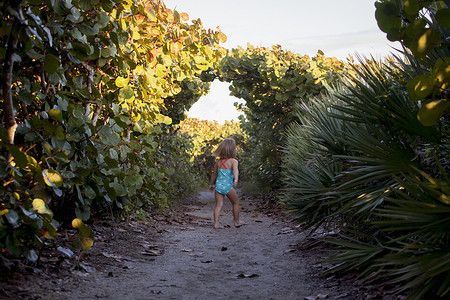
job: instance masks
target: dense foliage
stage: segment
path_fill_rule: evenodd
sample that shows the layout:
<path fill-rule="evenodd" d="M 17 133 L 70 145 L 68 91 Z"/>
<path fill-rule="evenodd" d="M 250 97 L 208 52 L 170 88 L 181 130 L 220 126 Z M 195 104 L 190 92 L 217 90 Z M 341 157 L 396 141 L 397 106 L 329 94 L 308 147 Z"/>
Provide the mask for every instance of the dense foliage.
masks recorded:
<path fill-rule="evenodd" d="M 449 84 L 449 70 L 450 58 L 445 50 L 449 48 L 448 32 L 450 25 L 450 1 L 420 0 L 397 1 L 389 0 L 376 1 L 376 11 L 375 15 L 380 29 L 387 34 L 387 38 L 392 41 L 400 41 L 412 54 L 415 58 L 420 59 L 430 68 L 426 71 L 415 75 L 408 83 L 408 92 L 412 100 L 421 102 L 421 106 L 418 112 L 418 118 L 421 123 L 427 126 L 435 124 L 444 113 L 449 112 L 450 104 L 448 92 Z M 440 59 L 437 59 L 436 54 Z"/>
<path fill-rule="evenodd" d="M 283 50 L 278 46 L 274 46 L 270 49 L 248 45 L 246 50 L 240 48 L 231 50 L 219 65 L 218 74 L 220 80 L 231 82 L 231 95 L 244 99 L 245 103 L 238 106 L 245 114 L 245 118 L 241 119 L 242 126 L 248 137 L 248 145 L 252 150 L 244 160 L 246 169 L 253 172 L 252 179 L 260 182 L 260 186 L 271 189 L 280 187 L 281 149 L 285 141 L 286 130 L 294 118 L 292 111 L 296 104 L 311 96 L 320 94 L 324 89 L 324 84 L 332 84 L 336 82 L 339 74 L 345 73 L 347 69 L 346 65 L 334 58 L 327 58 L 321 51 L 314 57 L 304 56 Z"/>
<path fill-rule="evenodd" d="M 178 121 L 178 114 L 168 112 L 187 108 L 195 101 L 196 96 L 207 91 L 209 84 L 201 82 L 200 77 L 220 59 L 224 52 L 218 43 L 227 39 L 222 32 L 203 29 L 200 19 L 187 24 L 188 15 L 167 9 L 161 1 L 128 0 L 64 1 L 46 0 L 40 1 L 0 1 L 0 71 L 3 76 L 0 111 L 2 115 L 0 168 L 0 248 L 16 256 L 24 255 L 31 260 L 38 259 L 34 248 L 44 244 L 46 238 L 55 237 L 58 222 L 70 223 L 76 217 L 75 225 L 86 238 L 83 248 L 90 247 L 89 232 L 80 222 L 88 220 L 92 212 L 104 213 L 130 206 L 152 206 L 165 205 L 170 196 L 181 191 L 176 184 L 168 184 L 173 177 L 175 164 L 184 161 L 187 165 L 190 159 L 185 149 L 179 145 L 189 143 L 183 138 L 172 138 L 170 129 L 171 117 Z"/>
<path fill-rule="evenodd" d="M 397 292 L 410 291 L 410 298 L 448 296 L 450 276 L 450 238 L 448 229 L 450 225 L 449 136 L 449 114 L 439 105 L 429 107 L 430 112 L 424 112 L 424 107 L 433 102 L 448 103 L 449 63 L 448 26 L 436 23 L 436 15 L 442 8 L 442 3 L 431 1 L 420 1 L 427 6 L 419 6 L 420 18 L 428 17 L 427 22 L 443 36 L 439 45 L 432 41 L 433 46 L 423 55 L 418 55 L 412 44 L 412 39 L 405 43 L 405 57 L 380 62 L 360 60 L 360 65 L 354 65 L 356 76 L 347 76 L 347 80 L 322 97 L 313 98 L 298 107 L 296 113 L 298 124 L 290 128 L 284 159 L 283 171 L 285 187 L 284 199 L 287 205 L 308 228 L 313 229 L 319 226 L 333 226 L 340 234 L 340 238 L 332 241 L 341 250 L 332 257 L 337 264 L 331 272 L 358 270 L 366 280 L 381 279 L 385 283 L 394 283 L 400 287 Z M 382 1 L 376 5 L 378 22 L 384 21 L 379 10 L 382 5 L 405 5 L 402 9 L 395 11 L 401 19 L 400 12 L 416 1 Z M 407 27 L 414 21 L 403 15 Z M 425 76 L 431 86 L 423 84 Z M 417 30 L 423 33 L 422 27 Z"/>
<path fill-rule="evenodd" d="M 223 124 L 220 124 L 214 121 L 200 120 L 196 118 L 187 118 L 181 122 L 179 127 L 180 133 L 186 134 L 191 138 L 192 144 L 189 153 L 193 161 L 193 166 L 200 175 L 201 180 L 202 183 L 207 184 L 210 178 L 215 159 L 212 153 L 220 142 L 227 137 L 233 137 L 236 141 L 237 145 L 238 155 L 242 155 L 245 150 L 245 137 L 243 134 L 239 123 L 232 121 L 227 121 Z"/>

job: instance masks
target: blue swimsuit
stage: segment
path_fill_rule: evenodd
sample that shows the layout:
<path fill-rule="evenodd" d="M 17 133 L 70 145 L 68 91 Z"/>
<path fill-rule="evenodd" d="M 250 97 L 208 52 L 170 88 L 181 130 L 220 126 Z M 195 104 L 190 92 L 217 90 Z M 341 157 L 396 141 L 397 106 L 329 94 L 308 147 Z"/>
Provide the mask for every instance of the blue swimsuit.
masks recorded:
<path fill-rule="evenodd" d="M 233 169 L 227 169 L 224 163 L 229 159 L 228 157 L 228 159 L 224 161 L 220 160 L 221 164 L 221 166 L 217 169 L 218 175 L 216 181 L 216 189 L 215 189 L 219 194 L 226 195 L 233 188 L 232 183 L 233 185 L 234 176 L 232 170 Z M 225 168 L 224 169 L 220 168 L 221 167 Z"/>

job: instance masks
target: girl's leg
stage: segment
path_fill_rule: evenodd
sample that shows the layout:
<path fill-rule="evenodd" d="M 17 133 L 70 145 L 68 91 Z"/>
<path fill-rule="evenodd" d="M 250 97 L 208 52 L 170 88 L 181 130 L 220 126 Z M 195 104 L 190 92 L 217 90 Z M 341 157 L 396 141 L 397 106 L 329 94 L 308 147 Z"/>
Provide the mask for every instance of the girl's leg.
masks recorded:
<path fill-rule="evenodd" d="M 239 221 L 239 200 L 236 192 L 234 188 L 228 192 L 227 196 L 232 204 L 233 208 L 233 213 L 234 223 L 235 227 L 239 227 L 245 224 Z"/>
<path fill-rule="evenodd" d="M 215 195 L 216 205 L 214 211 L 214 229 L 223 228 L 220 224 L 219 220 L 220 216 L 221 208 L 222 210 L 223 204 L 224 196 L 215 191 Z"/>

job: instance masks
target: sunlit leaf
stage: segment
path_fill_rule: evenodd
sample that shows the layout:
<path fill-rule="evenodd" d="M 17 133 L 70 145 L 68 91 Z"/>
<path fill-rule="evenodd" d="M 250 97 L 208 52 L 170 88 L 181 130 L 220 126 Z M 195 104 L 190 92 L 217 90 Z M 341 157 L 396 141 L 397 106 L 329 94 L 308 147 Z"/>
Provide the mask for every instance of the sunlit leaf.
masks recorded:
<path fill-rule="evenodd" d="M 407 45 L 411 50 L 413 52 L 414 56 L 418 58 L 422 58 L 426 56 L 441 40 L 440 34 L 432 29 L 433 28 L 429 28 L 419 34 L 419 36 L 415 36 L 407 40 Z"/>
<path fill-rule="evenodd" d="M 82 220 L 78 218 L 76 218 L 72 220 L 72 227 L 77 228 L 77 229 L 83 226 L 84 226 L 84 224 Z"/>
<path fill-rule="evenodd" d="M 52 169 L 45 169 L 42 171 L 42 175 L 46 184 L 49 186 L 58 188 L 62 186 L 63 182 L 63 180 L 60 174 L 56 171 Z"/>
<path fill-rule="evenodd" d="M 127 86 L 129 81 L 129 78 L 117 77 L 115 81 L 116 86 L 121 88 Z"/>
<path fill-rule="evenodd" d="M 134 92 L 132 88 L 128 86 L 125 87 L 120 89 L 119 92 L 120 97 L 124 99 L 130 99 L 134 97 Z"/>
<path fill-rule="evenodd" d="M 181 20 L 185 21 L 185 22 L 189 20 L 189 15 L 186 13 L 184 12 L 180 14 Z"/>
<path fill-rule="evenodd" d="M 32 203 L 33 207 L 33 209 L 37 210 L 39 213 L 43 214 L 47 214 L 51 216 L 53 215 L 52 211 L 51 211 L 48 209 L 46 203 L 41 199 L 38 198 L 34 199 Z"/>
<path fill-rule="evenodd" d="M 94 242 L 93 238 L 83 236 L 80 240 L 81 244 L 81 249 L 83 250 L 87 250 L 91 248 L 93 246 Z"/>
<path fill-rule="evenodd" d="M 435 124 L 444 113 L 446 111 L 450 109 L 450 102 L 446 100 L 438 100 L 422 104 L 422 106 L 417 115 L 418 119 L 423 125 L 427 126 L 431 126 Z"/>
<path fill-rule="evenodd" d="M 407 86 L 410 97 L 414 100 L 419 100 L 424 99 L 433 91 L 435 83 L 435 80 L 433 76 L 427 75 L 420 75 L 409 81 Z"/>
<path fill-rule="evenodd" d="M 218 39 L 219 37 L 220 42 L 225 43 L 227 41 L 227 37 L 223 32 L 219 32 L 218 35 Z"/>

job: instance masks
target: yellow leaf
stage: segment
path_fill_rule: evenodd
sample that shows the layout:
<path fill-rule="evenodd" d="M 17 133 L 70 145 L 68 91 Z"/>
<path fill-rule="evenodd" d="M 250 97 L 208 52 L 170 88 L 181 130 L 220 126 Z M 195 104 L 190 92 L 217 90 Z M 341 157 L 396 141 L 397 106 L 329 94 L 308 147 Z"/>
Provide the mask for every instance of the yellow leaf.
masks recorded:
<path fill-rule="evenodd" d="M 225 43 L 227 41 L 227 37 L 223 32 L 219 32 L 217 36 L 218 36 L 220 42 Z"/>
<path fill-rule="evenodd" d="M 189 19 L 189 15 L 186 13 L 184 12 L 180 14 L 181 19 L 184 21 L 188 21 Z"/>
<path fill-rule="evenodd" d="M 450 197 L 447 195 L 443 193 L 439 198 L 439 200 L 443 203 L 447 205 L 450 205 Z"/>
<path fill-rule="evenodd" d="M 9 209 L 2 209 L 4 210 L 0 210 L 0 216 L 4 215 L 5 214 L 9 213 Z"/>
<path fill-rule="evenodd" d="M 39 213 L 43 214 L 47 214 L 51 216 L 53 215 L 51 211 L 47 208 L 45 202 L 41 199 L 38 198 L 34 199 L 32 203 L 33 209 L 37 210 Z"/>
<path fill-rule="evenodd" d="M 80 240 L 82 250 L 86 250 L 90 249 L 93 245 L 94 244 L 94 240 L 92 238 L 88 237 L 81 237 Z"/>
<path fill-rule="evenodd" d="M 130 78 L 124 78 L 119 76 L 119 77 L 116 78 L 115 83 L 117 87 L 124 87 L 128 85 L 129 79 Z"/>
<path fill-rule="evenodd" d="M 132 39 L 137 40 L 141 39 L 140 38 L 140 35 L 138 31 L 139 30 L 133 30 L 132 33 Z"/>
<path fill-rule="evenodd" d="M 72 227 L 77 228 L 78 228 L 84 225 L 82 220 L 78 218 L 75 218 L 72 222 Z"/>
<path fill-rule="evenodd" d="M 42 175 L 45 182 L 48 186 L 57 187 L 57 188 L 61 187 L 63 183 L 63 179 L 60 174 L 56 171 L 52 169 L 46 169 L 42 171 Z"/>

